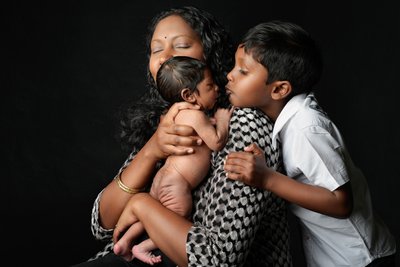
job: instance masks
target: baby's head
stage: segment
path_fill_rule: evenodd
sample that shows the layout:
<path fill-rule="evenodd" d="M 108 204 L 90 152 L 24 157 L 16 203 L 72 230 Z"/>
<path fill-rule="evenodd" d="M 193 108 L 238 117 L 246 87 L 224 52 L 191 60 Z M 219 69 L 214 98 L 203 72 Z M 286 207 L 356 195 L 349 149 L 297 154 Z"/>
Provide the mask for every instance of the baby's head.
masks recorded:
<path fill-rule="evenodd" d="M 271 22 L 261 23 L 250 29 L 244 36 L 239 46 L 244 48 L 245 53 L 251 54 L 253 58 L 267 69 L 268 73 L 268 79 L 267 84 L 277 81 L 289 81 L 292 86 L 292 92 L 289 97 L 303 93 L 307 93 L 315 89 L 314 86 L 319 80 L 322 72 L 323 64 L 319 49 L 310 34 L 298 25 L 289 22 L 279 21 L 269 21 Z"/>
<path fill-rule="evenodd" d="M 172 105 L 174 103 L 184 101 L 199 105 L 204 109 L 208 110 L 213 108 L 218 96 L 218 87 L 213 80 L 210 71 L 204 62 L 190 57 L 182 56 L 176 56 L 170 58 L 162 64 L 157 73 L 156 81 L 157 89 L 162 97 Z"/>

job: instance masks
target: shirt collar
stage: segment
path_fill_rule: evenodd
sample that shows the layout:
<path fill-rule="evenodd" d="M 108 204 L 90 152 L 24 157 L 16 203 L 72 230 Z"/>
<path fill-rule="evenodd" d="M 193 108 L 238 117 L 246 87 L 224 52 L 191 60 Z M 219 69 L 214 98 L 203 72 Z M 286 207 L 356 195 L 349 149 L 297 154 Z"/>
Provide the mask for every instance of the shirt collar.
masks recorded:
<path fill-rule="evenodd" d="M 304 93 L 295 96 L 290 99 L 286 104 L 278 116 L 275 122 L 272 137 L 272 145 L 275 149 L 277 147 L 276 143 L 279 138 L 279 134 L 282 129 L 289 120 L 291 118 L 295 115 L 303 104 L 308 94 Z"/>

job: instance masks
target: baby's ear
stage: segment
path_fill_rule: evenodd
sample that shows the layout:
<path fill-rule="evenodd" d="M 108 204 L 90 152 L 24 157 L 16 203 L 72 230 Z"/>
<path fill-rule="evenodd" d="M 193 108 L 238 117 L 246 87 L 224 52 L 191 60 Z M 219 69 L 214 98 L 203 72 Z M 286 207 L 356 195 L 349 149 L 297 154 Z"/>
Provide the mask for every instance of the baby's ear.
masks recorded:
<path fill-rule="evenodd" d="M 192 92 L 189 88 L 185 88 L 181 90 L 181 96 L 183 100 L 190 103 L 194 103 L 196 102 L 196 98 L 194 93 L 192 93 Z"/>
<path fill-rule="evenodd" d="M 285 98 L 290 95 L 290 94 L 292 91 L 292 87 L 289 81 L 275 81 L 274 84 L 271 94 L 272 99 L 276 100 L 280 100 Z"/>

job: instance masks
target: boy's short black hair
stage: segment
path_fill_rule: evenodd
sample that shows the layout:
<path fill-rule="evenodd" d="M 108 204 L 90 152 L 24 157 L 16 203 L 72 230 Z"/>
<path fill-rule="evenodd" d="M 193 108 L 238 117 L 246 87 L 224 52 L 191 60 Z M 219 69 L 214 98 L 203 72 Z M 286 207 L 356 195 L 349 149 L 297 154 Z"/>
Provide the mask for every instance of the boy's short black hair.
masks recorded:
<path fill-rule="evenodd" d="M 321 77 L 323 65 L 321 55 L 316 43 L 308 32 L 298 25 L 290 22 L 276 20 L 268 22 L 261 23 L 247 31 L 242 40 L 240 46 L 244 48 L 245 52 L 251 54 L 255 60 L 261 64 L 267 69 L 269 74 L 267 84 L 279 80 L 286 80 L 290 82 L 292 86 L 292 96 L 303 93 L 307 93 L 314 90 L 314 87 Z"/>

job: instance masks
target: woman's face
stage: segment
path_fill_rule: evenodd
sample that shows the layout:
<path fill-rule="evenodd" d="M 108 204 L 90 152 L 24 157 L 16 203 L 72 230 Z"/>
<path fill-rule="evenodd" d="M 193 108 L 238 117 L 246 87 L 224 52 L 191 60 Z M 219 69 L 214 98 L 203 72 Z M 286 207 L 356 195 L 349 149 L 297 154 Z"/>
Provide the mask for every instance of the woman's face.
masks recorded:
<path fill-rule="evenodd" d="M 194 30 L 178 15 L 172 15 L 161 20 L 156 27 L 152 37 L 150 46 L 151 48 L 149 66 L 150 72 L 154 80 L 156 79 L 156 75 L 162 63 L 171 57 L 176 56 L 187 56 L 204 61 L 204 55 L 202 43 L 200 38 Z"/>

